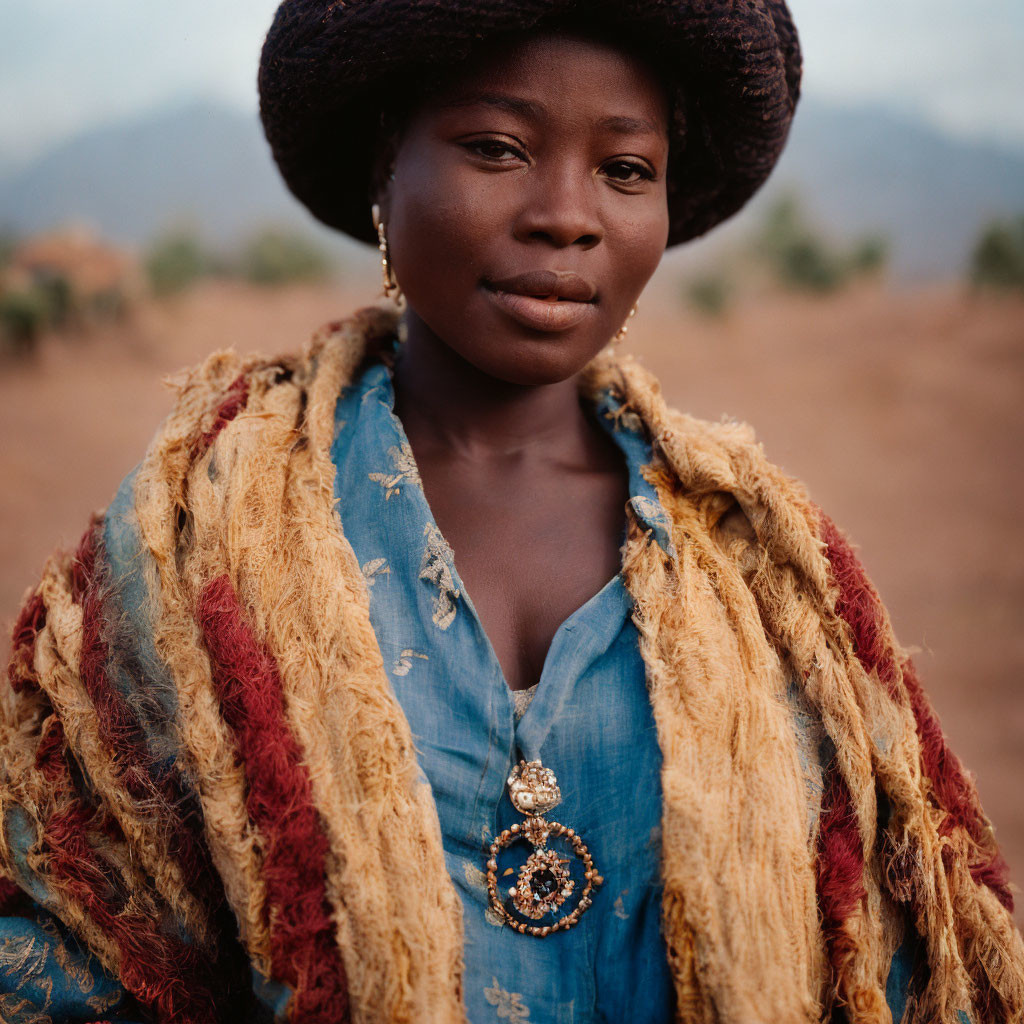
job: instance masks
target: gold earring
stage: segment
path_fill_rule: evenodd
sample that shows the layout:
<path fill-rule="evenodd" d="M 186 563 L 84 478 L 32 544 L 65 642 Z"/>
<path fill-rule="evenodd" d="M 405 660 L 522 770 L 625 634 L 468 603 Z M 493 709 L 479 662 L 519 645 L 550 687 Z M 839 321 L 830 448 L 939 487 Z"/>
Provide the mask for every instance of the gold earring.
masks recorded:
<path fill-rule="evenodd" d="M 616 345 L 620 344 L 624 340 L 627 333 L 629 320 L 635 316 L 639 307 L 635 303 L 627 316 L 626 320 L 615 335 L 612 342 Z"/>
<path fill-rule="evenodd" d="M 372 209 L 373 223 L 378 236 L 378 246 L 381 256 L 381 266 L 384 297 L 393 299 L 397 304 L 401 303 L 402 293 L 394 274 L 386 234 L 385 225 L 380 219 L 380 209 L 378 204 L 373 204 Z"/>

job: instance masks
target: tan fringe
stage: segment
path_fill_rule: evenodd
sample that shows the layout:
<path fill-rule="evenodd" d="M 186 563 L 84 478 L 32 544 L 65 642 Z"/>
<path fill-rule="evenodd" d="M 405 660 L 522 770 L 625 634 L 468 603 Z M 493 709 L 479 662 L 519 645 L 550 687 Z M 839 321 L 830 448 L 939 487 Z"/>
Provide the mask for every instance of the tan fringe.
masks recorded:
<path fill-rule="evenodd" d="M 208 578 L 215 571 L 204 561 L 214 544 L 226 544 L 226 564 L 237 591 L 275 659 L 281 675 L 289 724 L 303 751 L 316 804 L 327 827 L 333 866 L 328 881 L 355 1021 L 461 1021 L 462 909 L 444 864 L 440 826 L 428 787 L 419 784 L 411 733 L 386 677 L 370 620 L 365 581 L 333 507 L 333 466 L 330 459 L 334 408 L 339 389 L 361 357 L 360 335 L 321 339 L 315 353 L 315 376 L 280 384 L 250 401 L 246 411 L 221 432 L 209 457 L 198 464 L 190 478 L 191 509 L 196 521 L 196 550 L 206 553 L 188 572 Z M 410 893 L 417 893 L 415 914 L 408 913 Z"/>
<path fill-rule="evenodd" d="M 635 610 L 663 758 L 663 863 L 665 934 L 693 937 L 698 999 L 684 970 L 675 971 L 681 1021 L 819 1021 L 824 968 L 818 931 L 815 883 L 804 812 L 803 779 L 785 697 L 785 682 L 776 653 L 767 645 L 753 602 L 737 571 L 712 546 L 701 509 L 680 494 L 661 489 L 658 496 L 673 520 L 679 570 L 677 579 L 658 548 L 634 533 L 627 545 L 624 567 Z"/>
<path fill-rule="evenodd" d="M 80 660 L 83 619 L 82 609 L 74 602 L 66 573 L 46 572 L 40 587 L 47 609 L 47 627 L 37 643 L 36 660 L 39 667 L 39 683 L 46 692 L 62 724 L 69 747 L 85 769 L 95 787 L 105 796 L 105 806 L 120 826 L 130 848 L 130 856 L 126 850 L 120 866 L 129 890 L 144 895 L 149 886 L 140 867 L 152 878 L 157 893 L 178 916 L 196 943 L 204 944 L 208 941 L 209 923 L 207 911 L 189 890 L 178 861 L 166 856 L 166 838 L 157 807 L 137 806 L 123 786 L 110 754 L 99 734 L 96 711 L 77 670 Z M 157 907 L 151 903 L 143 908 L 150 917 L 157 915 Z"/>
<path fill-rule="evenodd" d="M 260 839 L 246 812 L 244 770 L 237 757 L 230 731 L 222 718 L 211 675 L 210 664 L 192 613 L 195 596 L 178 568 L 178 516 L 186 517 L 189 501 L 186 486 L 193 440 L 208 426 L 225 388 L 244 370 L 257 366 L 255 358 L 245 364 L 232 353 L 216 353 L 181 383 L 177 405 L 156 436 L 135 481 L 135 502 L 140 534 L 154 560 L 160 580 L 156 589 L 163 604 L 154 629 L 154 645 L 173 676 L 178 698 L 178 726 L 203 810 L 205 831 L 212 859 L 224 884 L 225 894 L 238 920 L 241 938 L 252 960 L 265 977 L 270 977 L 270 945 L 268 924 L 264 914 L 265 888 L 260 872 Z"/>
<path fill-rule="evenodd" d="M 844 667 L 858 692 L 858 706 L 866 720 L 876 776 L 893 807 L 893 824 L 890 829 L 896 848 L 914 859 L 922 869 L 915 874 L 918 912 L 917 930 L 925 939 L 931 971 L 927 986 L 907 1017 L 909 1024 L 928 1024 L 937 1021 L 959 1024 L 959 1012 L 977 1006 L 980 993 L 992 993 L 997 1003 L 989 1011 L 1009 1021 L 1024 1020 L 1024 944 L 1012 918 L 988 887 L 974 883 L 969 871 L 968 837 L 958 827 L 950 837 L 942 838 L 938 832 L 945 815 L 930 802 L 930 780 L 921 770 L 921 751 L 907 694 L 900 677 L 896 701 L 884 702 L 877 698 L 885 689 L 880 681 L 867 675 L 857 659 L 844 624 L 834 619 L 834 599 L 827 605 L 826 618 L 843 655 Z M 897 667 L 904 657 L 883 607 L 881 626 L 885 644 L 895 652 Z M 942 858 L 943 849 L 960 851 L 947 871 Z"/>
<path fill-rule="evenodd" d="M 889 961 L 897 938 L 893 928 L 894 906 L 905 894 L 889 890 L 881 871 L 875 790 L 877 780 L 891 803 L 895 845 L 919 858 L 917 928 L 926 941 L 931 978 L 921 999 L 907 1014 L 910 1022 L 958 1021 L 958 1011 L 972 1008 L 979 991 L 990 990 L 1006 1005 L 1009 1019 L 1019 1019 L 1024 1003 L 1024 949 L 1011 917 L 989 890 L 970 879 L 967 856 L 956 857 L 950 876 L 943 867 L 938 826 L 942 819 L 928 803 L 928 781 L 921 771 L 920 748 L 906 693 L 893 702 L 878 679 L 869 678 L 858 661 L 846 626 L 835 614 L 836 591 L 817 530 L 817 512 L 800 487 L 767 461 L 748 428 L 733 424 L 708 425 L 665 407 L 657 381 L 628 357 L 618 365 L 602 357 L 587 370 L 587 387 L 615 385 L 643 420 L 690 501 L 722 491 L 734 496 L 750 524 L 755 551 L 744 557 L 759 564 L 749 583 L 764 629 L 788 655 L 836 747 L 838 763 L 851 793 L 865 855 L 864 885 L 867 897 L 859 913 L 847 922 L 854 951 L 841 976 L 839 997 L 854 1022 L 889 1021 L 884 992 Z M 886 618 L 886 641 L 900 658 L 901 653 Z"/>
<path fill-rule="evenodd" d="M 62 810 L 53 787 L 36 766 L 39 745 L 57 720 L 44 686 L 58 672 L 70 674 L 73 670 L 61 659 L 51 626 L 48 622 L 37 635 L 33 663 L 33 677 L 40 689 L 15 692 L 5 685 L 0 687 L 0 748 L 3 752 L 0 768 L 0 856 L 6 871 L 22 883 L 13 867 L 15 860 L 4 825 L 9 814 L 20 809 L 37 830 L 37 842 L 27 853 L 28 867 L 46 884 L 49 898 L 45 908 L 58 916 L 76 936 L 96 954 L 105 969 L 116 975 L 121 959 L 117 947 L 95 923 L 84 907 L 59 884 L 47 884 L 49 858 L 39 844 L 39 828 Z M 37 591 L 50 596 L 67 576 L 68 555 L 60 553 L 48 561 Z M 127 858 L 121 857 L 114 862 L 123 869 Z"/>

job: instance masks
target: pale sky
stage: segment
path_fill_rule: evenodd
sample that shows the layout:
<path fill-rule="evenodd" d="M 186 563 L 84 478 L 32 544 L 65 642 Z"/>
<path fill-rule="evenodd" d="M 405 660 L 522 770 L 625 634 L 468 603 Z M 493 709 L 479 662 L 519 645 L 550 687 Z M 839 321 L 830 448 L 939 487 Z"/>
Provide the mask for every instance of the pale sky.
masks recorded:
<path fill-rule="evenodd" d="M 178 0 L 159 4 L 143 0 L 0 0 L 0 163 L 26 157 L 71 134 L 184 97 L 210 96 L 249 110 L 256 110 L 255 72 L 261 43 L 277 0 Z M 1012 0 L 790 0 L 805 52 L 804 94 L 855 104 L 880 100 L 899 110 L 916 112 L 956 135 L 995 141 L 1024 151 L 1024 2 Z"/>

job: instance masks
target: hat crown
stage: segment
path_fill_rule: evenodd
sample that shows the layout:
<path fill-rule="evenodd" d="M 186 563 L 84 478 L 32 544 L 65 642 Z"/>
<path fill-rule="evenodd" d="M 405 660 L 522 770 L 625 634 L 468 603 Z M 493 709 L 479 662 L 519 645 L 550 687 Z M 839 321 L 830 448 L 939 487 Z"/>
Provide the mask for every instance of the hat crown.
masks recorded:
<path fill-rule="evenodd" d="M 286 0 L 278 7 L 263 47 L 258 79 L 261 117 L 273 155 L 288 188 L 320 221 L 365 242 L 377 243 L 369 213 L 374 144 L 384 97 L 413 91 L 424 70 L 458 66 L 481 44 L 505 34 L 539 29 L 552 20 L 592 28 L 596 21 L 623 34 L 662 64 L 682 69 L 675 83 L 677 115 L 670 127 L 670 163 L 668 173 L 669 247 L 703 234 L 739 210 L 767 179 L 783 149 L 800 93 L 802 61 L 798 35 L 785 0 L 624 0 L 596 0 L 583 14 L 577 0 L 448 0 L 442 3 L 419 0 L 366 0 L 344 3 L 333 0 Z"/>

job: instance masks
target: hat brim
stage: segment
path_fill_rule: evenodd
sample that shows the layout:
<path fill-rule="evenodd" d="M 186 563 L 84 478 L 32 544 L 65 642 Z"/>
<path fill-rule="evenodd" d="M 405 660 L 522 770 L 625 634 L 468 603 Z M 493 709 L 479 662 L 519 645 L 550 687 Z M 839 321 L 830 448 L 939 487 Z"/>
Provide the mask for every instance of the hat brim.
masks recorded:
<path fill-rule="evenodd" d="M 289 190 L 322 222 L 360 240 L 375 243 L 369 195 L 382 98 L 403 84 L 414 87 L 417 74 L 459 65 L 485 40 L 542 26 L 546 20 L 578 17 L 582 26 L 595 17 L 605 25 L 621 24 L 632 40 L 643 39 L 661 68 L 669 70 L 681 99 L 681 114 L 671 128 L 668 190 L 670 247 L 703 234 L 739 210 L 767 179 L 784 146 L 799 95 L 801 72 L 800 43 L 784 0 L 736 0 L 711 4 L 704 0 L 592 2 L 582 15 L 575 0 L 447 0 L 443 3 L 420 0 L 364 0 L 342 4 L 323 0 L 286 0 L 279 7 L 263 47 L 259 76 L 261 118 L 272 153 Z"/>

